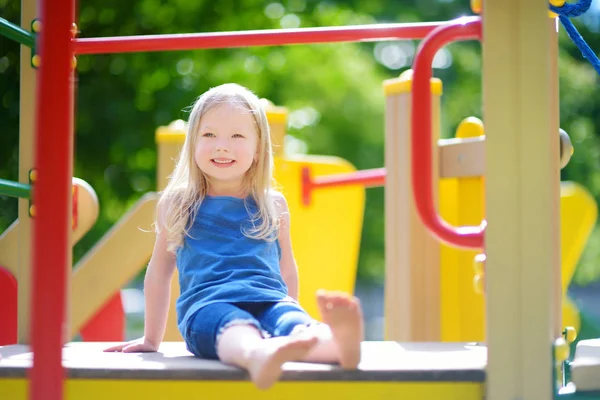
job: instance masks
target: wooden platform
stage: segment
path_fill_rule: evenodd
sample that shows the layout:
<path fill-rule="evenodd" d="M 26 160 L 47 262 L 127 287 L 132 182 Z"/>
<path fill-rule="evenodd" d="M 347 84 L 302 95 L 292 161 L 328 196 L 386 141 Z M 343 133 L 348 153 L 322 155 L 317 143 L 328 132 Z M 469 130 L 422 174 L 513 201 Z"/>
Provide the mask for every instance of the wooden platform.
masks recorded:
<path fill-rule="evenodd" d="M 286 363 L 282 381 L 324 381 L 411 382 L 465 382 L 480 383 L 485 381 L 486 350 L 483 346 L 471 343 L 421 343 L 365 342 L 363 346 L 363 357 L 358 371 L 345 371 L 334 365 L 305 363 Z M 186 350 L 182 342 L 163 343 L 157 353 L 105 353 L 101 351 L 111 343 L 87 343 L 74 342 L 65 346 L 63 353 L 63 365 L 67 368 L 68 377 L 72 379 L 149 380 L 213 380 L 244 381 L 249 379 L 243 370 L 214 361 L 196 358 Z M 0 347 L 0 378 L 25 378 L 27 369 L 32 366 L 32 354 L 27 346 L 22 345 Z"/>

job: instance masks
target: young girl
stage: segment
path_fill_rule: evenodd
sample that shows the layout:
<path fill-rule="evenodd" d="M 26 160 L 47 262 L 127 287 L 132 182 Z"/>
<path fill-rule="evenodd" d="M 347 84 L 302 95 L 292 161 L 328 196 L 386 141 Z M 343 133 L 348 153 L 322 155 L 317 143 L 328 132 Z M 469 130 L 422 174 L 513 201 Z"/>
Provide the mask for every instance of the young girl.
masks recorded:
<path fill-rule="evenodd" d="M 247 89 L 235 84 L 226 84 L 208 90 L 194 104 L 189 120 L 188 133 L 172 177 L 158 204 L 156 244 L 145 277 L 145 334 L 143 338 L 109 348 L 105 351 L 141 352 L 157 351 L 163 338 L 169 306 L 171 276 L 177 267 L 179 272 L 180 295 L 176 305 L 178 327 L 189 351 L 200 357 L 219 360 L 246 369 L 258 388 L 267 389 L 281 376 L 283 364 L 288 361 L 336 363 L 347 369 L 355 369 L 361 359 L 360 345 L 363 338 L 363 324 L 360 304 L 356 298 L 340 293 L 318 292 L 317 298 L 323 322 L 314 322 L 298 304 L 298 275 L 290 240 L 290 218 L 285 198 L 271 188 L 273 166 L 270 135 L 266 115 L 257 97 Z"/>

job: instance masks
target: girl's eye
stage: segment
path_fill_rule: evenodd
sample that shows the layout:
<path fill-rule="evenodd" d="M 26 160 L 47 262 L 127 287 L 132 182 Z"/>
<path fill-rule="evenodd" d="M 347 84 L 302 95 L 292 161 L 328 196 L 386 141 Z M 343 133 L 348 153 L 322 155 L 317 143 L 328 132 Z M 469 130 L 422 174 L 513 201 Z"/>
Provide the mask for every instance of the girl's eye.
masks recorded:
<path fill-rule="evenodd" d="M 212 133 L 205 133 L 201 136 L 206 137 L 214 137 L 214 134 Z"/>
<path fill-rule="evenodd" d="M 236 138 L 244 138 L 244 136 L 240 134 L 234 134 L 233 137 Z"/>

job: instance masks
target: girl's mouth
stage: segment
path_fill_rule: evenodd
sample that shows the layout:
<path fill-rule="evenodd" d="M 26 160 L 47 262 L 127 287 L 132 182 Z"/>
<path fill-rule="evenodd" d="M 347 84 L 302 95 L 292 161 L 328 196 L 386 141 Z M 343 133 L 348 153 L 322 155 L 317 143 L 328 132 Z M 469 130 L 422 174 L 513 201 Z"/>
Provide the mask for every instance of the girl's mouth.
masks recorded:
<path fill-rule="evenodd" d="M 211 159 L 211 163 L 217 167 L 220 168 L 224 168 L 232 166 L 235 162 L 235 160 L 221 158 L 217 158 L 215 159 Z"/>

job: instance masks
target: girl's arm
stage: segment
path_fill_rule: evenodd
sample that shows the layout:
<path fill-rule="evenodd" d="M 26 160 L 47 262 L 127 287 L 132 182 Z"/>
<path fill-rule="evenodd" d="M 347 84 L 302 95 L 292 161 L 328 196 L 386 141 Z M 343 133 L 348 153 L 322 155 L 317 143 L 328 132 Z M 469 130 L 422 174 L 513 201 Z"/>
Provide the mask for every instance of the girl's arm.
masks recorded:
<path fill-rule="evenodd" d="M 145 321 L 144 336 L 147 341 L 154 345 L 157 349 L 164 336 L 170 303 L 171 285 L 172 276 L 176 267 L 176 259 L 175 254 L 167 250 L 167 234 L 164 223 L 168 206 L 166 202 L 161 204 L 158 211 L 158 231 L 152 256 L 146 272 L 144 283 L 145 307 Z"/>
<path fill-rule="evenodd" d="M 171 281 L 176 265 L 176 255 L 167 250 L 166 230 L 164 224 L 168 202 L 160 203 L 157 220 L 158 228 L 154 249 L 146 273 L 144 283 L 145 307 L 145 318 L 144 337 L 132 341 L 107 348 L 105 351 L 144 352 L 157 351 L 165 332 L 170 303 L 170 295 Z"/>
<path fill-rule="evenodd" d="M 275 199 L 276 206 L 280 217 L 280 221 L 279 242 L 282 254 L 281 253 L 280 269 L 282 277 L 288 288 L 288 292 L 289 296 L 297 300 L 299 291 L 298 270 L 292 249 L 290 229 L 290 216 L 286 198 L 281 194 L 277 193 Z"/>

